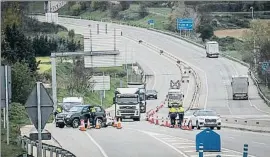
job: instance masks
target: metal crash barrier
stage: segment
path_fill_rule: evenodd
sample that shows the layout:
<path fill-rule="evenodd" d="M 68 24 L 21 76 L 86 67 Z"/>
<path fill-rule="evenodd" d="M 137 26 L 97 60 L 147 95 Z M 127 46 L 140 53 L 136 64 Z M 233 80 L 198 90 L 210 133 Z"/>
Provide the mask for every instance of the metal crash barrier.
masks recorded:
<path fill-rule="evenodd" d="M 77 157 L 74 154 L 62 148 L 55 146 L 50 145 L 45 143 L 42 143 L 42 156 L 45 157 Z M 34 141 L 31 141 L 29 137 L 25 136 L 21 136 L 19 137 L 18 138 L 18 145 L 20 145 L 22 149 L 26 151 L 26 154 L 38 157 L 37 150 L 38 142 Z"/>

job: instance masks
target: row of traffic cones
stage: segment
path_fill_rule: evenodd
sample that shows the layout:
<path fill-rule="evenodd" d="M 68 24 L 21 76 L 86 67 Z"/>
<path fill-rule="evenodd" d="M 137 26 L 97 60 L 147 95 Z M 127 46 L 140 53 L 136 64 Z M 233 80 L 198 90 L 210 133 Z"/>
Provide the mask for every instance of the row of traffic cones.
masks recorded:
<path fill-rule="evenodd" d="M 80 121 L 80 123 L 79 130 L 84 131 L 86 131 L 86 129 L 91 129 L 92 127 L 90 122 L 88 118 L 87 125 L 87 127 L 85 127 L 85 123 L 83 119 Z M 95 129 L 100 129 L 101 128 L 101 124 L 99 122 L 97 118 L 96 123 Z"/>
<path fill-rule="evenodd" d="M 113 127 L 116 127 L 118 129 L 122 129 L 121 121 L 119 117 L 118 122 L 115 117 Z"/>

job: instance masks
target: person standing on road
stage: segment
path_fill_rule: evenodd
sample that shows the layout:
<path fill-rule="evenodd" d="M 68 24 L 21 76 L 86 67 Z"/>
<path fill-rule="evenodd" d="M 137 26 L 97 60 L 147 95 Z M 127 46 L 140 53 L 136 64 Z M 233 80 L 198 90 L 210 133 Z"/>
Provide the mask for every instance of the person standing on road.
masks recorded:
<path fill-rule="evenodd" d="M 184 109 L 182 105 L 180 105 L 178 109 L 179 122 L 179 126 L 181 126 L 182 123 L 184 118 Z"/>
<path fill-rule="evenodd" d="M 95 119 L 96 113 L 95 115 L 96 111 L 95 107 L 92 107 L 90 112 L 91 112 L 92 125 L 95 127 L 96 120 Z"/>
<path fill-rule="evenodd" d="M 174 127 L 175 123 L 175 120 L 177 116 L 177 109 L 174 105 L 170 108 L 169 113 L 169 115 L 171 122 L 172 127 Z"/>

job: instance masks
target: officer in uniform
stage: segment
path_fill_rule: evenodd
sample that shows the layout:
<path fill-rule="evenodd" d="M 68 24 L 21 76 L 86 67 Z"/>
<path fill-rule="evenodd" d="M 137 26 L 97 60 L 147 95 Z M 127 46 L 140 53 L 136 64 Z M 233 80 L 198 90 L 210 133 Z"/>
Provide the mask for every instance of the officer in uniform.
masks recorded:
<path fill-rule="evenodd" d="M 95 126 L 96 120 L 95 118 L 96 114 L 95 115 L 96 111 L 95 107 L 92 107 L 90 113 L 91 111 L 91 117 L 93 126 Z"/>
<path fill-rule="evenodd" d="M 54 113 L 55 118 L 57 114 L 61 113 L 63 109 L 62 108 L 62 107 L 58 105 L 56 111 Z"/>
<path fill-rule="evenodd" d="M 174 128 L 175 122 L 175 120 L 177 116 L 177 109 L 174 104 L 173 104 L 169 111 L 169 115 L 171 122 L 171 124 Z"/>
<path fill-rule="evenodd" d="M 182 105 L 183 104 L 180 104 L 178 109 L 179 123 L 180 127 L 182 123 L 184 118 L 184 109 Z"/>

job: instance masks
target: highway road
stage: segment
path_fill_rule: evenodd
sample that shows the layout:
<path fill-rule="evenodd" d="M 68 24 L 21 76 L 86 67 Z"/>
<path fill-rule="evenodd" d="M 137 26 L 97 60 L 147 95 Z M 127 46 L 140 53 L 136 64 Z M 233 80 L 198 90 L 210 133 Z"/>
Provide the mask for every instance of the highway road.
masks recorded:
<path fill-rule="evenodd" d="M 122 156 L 153 156 L 191 156 L 196 154 L 194 148 L 195 135 L 199 131 L 184 131 L 156 126 L 151 125 L 146 122 L 127 122 L 123 124 L 124 129 L 118 130 L 111 128 L 96 130 L 90 130 L 84 133 L 72 128 L 66 128 L 62 129 L 51 127 L 52 134 L 63 146 L 79 156 L 85 156 L 85 153 L 95 154 L 93 156 L 115 157 Z M 205 57 L 204 50 L 195 46 L 175 38 L 138 28 L 133 28 L 126 26 L 118 26 L 111 23 L 108 28 L 117 27 L 122 29 L 124 36 L 143 40 L 173 54 L 189 63 L 197 72 L 200 76 L 202 83 L 202 91 L 199 106 L 202 107 L 215 109 L 219 113 L 224 116 L 230 116 L 235 115 L 239 116 L 254 115 L 254 117 L 260 115 L 267 115 L 270 113 L 269 109 L 263 102 L 258 95 L 255 87 L 251 82 L 250 91 L 250 100 L 244 101 L 232 101 L 230 82 L 231 75 L 238 74 L 247 74 L 247 69 L 241 65 L 221 57 L 217 59 L 209 59 Z M 159 100 L 148 101 L 149 106 L 154 107 L 162 101 L 168 89 L 169 80 L 173 78 L 180 78 L 180 73 L 175 64 L 154 52 L 134 42 L 129 41 L 134 47 L 136 54 L 136 59 L 151 69 L 155 76 L 150 82 L 148 87 L 157 89 L 159 92 Z M 256 133 L 226 129 L 218 131 L 222 139 L 223 154 L 234 156 L 241 156 L 242 149 L 244 143 L 248 143 L 250 154 L 263 157 L 270 152 L 268 148 L 270 143 L 269 138 L 269 134 Z M 74 28 L 76 34 L 85 29 L 89 23 L 95 24 L 96 22 L 85 20 L 59 18 L 59 23 L 69 28 Z M 184 93 L 192 94 L 192 82 L 189 86 L 184 84 Z M 164 117 L 167 113 L 167 109 L 165 108 L 160 111 Z M 44 17 L 40 17 L 39 20 L 44 20 Z"/>

